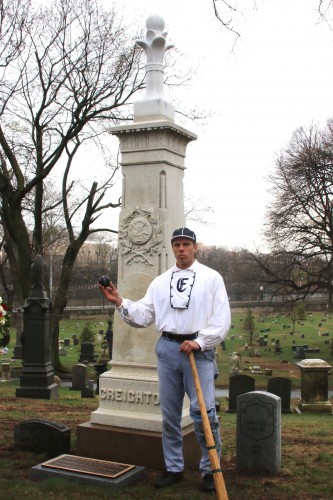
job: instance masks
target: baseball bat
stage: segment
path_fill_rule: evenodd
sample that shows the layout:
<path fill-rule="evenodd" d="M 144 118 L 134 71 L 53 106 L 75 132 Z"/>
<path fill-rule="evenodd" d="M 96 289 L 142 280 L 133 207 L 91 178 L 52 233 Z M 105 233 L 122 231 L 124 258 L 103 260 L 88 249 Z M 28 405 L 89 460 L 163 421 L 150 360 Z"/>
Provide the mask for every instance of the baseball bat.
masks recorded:
<path fill-rule="evenodd" d="M 212 470 L 216 494 L 218 500 L 228 500 L 228 496 L 222 472 L 221 467 L 214 440 L 203 396 L 200 382 L 193 352 L 190 352 L 189 357 L 193 377 L 198 399 L 205 437 L 210 461 Z"/>

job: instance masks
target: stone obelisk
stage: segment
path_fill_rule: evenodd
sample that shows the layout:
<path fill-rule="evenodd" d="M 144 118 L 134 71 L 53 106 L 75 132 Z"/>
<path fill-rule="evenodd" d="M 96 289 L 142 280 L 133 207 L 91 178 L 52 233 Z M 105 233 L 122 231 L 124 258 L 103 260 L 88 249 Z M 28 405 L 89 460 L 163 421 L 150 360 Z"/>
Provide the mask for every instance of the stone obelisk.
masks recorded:
<path fill-rule="evenodd" d="M 138 40 L 137 44 L 146 52 L 146 92 L 143 100 L 134 104 L 134 119 L 132 124 L 111 128 L 110 133 L 119 137 L 123 180 L 122 205 L 119 221 L 119 238 L 118 243 L 119 257 L 117 286 L 122 296 L 136 301 L 143 297 L 151 281 L 174 263 L 170 240 L 173 229 L 185 226 L 183 181 L 187 143 L 197 138 L 194 134 L 176 124 L 174 107 L 164 98 L 164 54 L 172 45 L 166 42 L 165 22 L 160 16 L 152 15 L 146 21 L 147 32 L 145 40 Z M 99 382 L 99 408 L 91 414 L 91 422 L 78 429 L 78 452 L 88 455 L 88 442 L 94 439 L 94 448 L 98 448 L 98 457 L 150 466 L 163 466 L 161 443 L 162 420 L 159 402 L 155 347 L 158 337 L 155 326 L 143 329 L 129 327 L 115 312 L 113 347 L 113 356 L 110 370 L 101 375 Z M 182 421 L 184 437 L 184 454 L 187 467 L 197 466 L 198 454 L 195 450 L 193 427 L 189 414 L 189 402 L 185 400 Z M 107 443 L 108 451 L 103 448 L 103 442 L 110 439 L 112 430 L 112 440 Z M 134 451 L 134 443 L 141 449 L 137 457 Z M 84 439 L 80 437 L 85 428 L 86 434 Z M 87 441 L 89 432 L 95 436 Z M 128 437 L 128 447 L 123 445 Z"/>

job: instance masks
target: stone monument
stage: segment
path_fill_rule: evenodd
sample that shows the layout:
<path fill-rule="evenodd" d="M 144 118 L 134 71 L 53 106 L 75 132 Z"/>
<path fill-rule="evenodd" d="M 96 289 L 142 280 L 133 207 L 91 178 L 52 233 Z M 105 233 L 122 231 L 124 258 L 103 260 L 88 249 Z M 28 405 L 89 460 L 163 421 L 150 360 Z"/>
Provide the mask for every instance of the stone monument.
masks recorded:
<path fill-rule="evenodd" d="M 52 400 L 58 398 L 58 386 L 54 381 L 54 373 L 51 361 L 50 338 L 50 314 L 52 306 L 44 286 L 45 270 L 45 263 L 41 255 L 37 255 L 31 267 L 32 281 L 32 287 L 28 297 L 23 305 L 24 315 L 24 326 L 21 339 L 23 348 L 23 356 L 22 373 L 20 379 L 20 386 L 16 390 L 16 396 L 21 397 L 45 399 Z"/>
<path fill-rule="evenodd" d="M 234 375 L 239 374 L 240 368 L 240 358 L 237 352 L 233 352 L 230 359 L 231 360 L 230 375 Z"/>
<path fill-rule="evenodd" d="M 320 359 L 305 359 L 297 364 L 301 370 L 301 397 L 298 403 L 298 408 L 303 412 L 328 413 L 332 414 L 332 405 L 328 398 L 328 376 L 331 370 L 332 366 L 325 361 Z"/>
<path fill-rule="evenodd" d="M 152 15 L 146 21 L 147 32 L 145 40 L 138 40 L 137 44 L 145 50 L 147 60 L 146 69 L 146 93 L 143 100 L 134 104 L 134 120 L 132 124 L 113 127 L 109 132 L 119 138 L 123 179 L 122 204 L 119 221 L 119 257 L 117 286 L 123 296 L 135 300 L 142 298 L 152 280 L 171 266 L 174 261 L 170 240 L 173 229 L 185 226 L 183 182 L 187 144 L 197 138 L 194 134 L 176 124 L 174 120 L 174 108 L 164 97 L 163 83 L 164 69 L 163 60 L 166 51 L 173 46 L 166 41 L 165 22 L 159 15 Z M 78 451 L 83 455 L 119 461 L 130 460 L 138 465 L 164 467 L 161 443 L 162 420 L 159 402 L 155 347 L 158 337 L 154 326 L 144 329 L 136 329 L 126 324 L 115 313 L 111 369 L 100 376 L 99 383 L 100 407 L 91 414 L 91 421 L 78 427 Z M 200 454 L 199 447 L 197 453 L 192 421 L 189 415 L 189 400 L 185 401 L 182 420 L 185 463 L 187 467 L 197 467 Z M 134 441 L 139 449 L 135 452 Z M 110 446 L 110 438 L 115 444 Z M 130 451 L 135 454 L 128 457 Z"/>

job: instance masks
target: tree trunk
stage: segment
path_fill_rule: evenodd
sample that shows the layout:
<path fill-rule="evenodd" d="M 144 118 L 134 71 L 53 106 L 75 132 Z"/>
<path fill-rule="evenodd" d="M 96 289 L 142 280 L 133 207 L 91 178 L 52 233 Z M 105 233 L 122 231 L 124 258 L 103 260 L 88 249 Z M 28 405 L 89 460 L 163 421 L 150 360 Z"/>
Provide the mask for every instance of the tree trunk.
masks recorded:
<path fill-rule="evenodd" d="M 328 303 L 327 312 L 333 312 L 333 294 L 332 289 L 329 289 L 328 298 Z"/>
<path fill-rule="evenodd" d="M 63 373 L 67 371 L 60 362 L 59 351 L 59 323 L 63 316 L 63 312 L 67 304 L 68 290 L 70 285 L 72 272 L 76 257 L 84 241 L 78 240 L 74 240 L 68 247 L 64 257 L 59 284 L 55 298 L 51 316 L 51 359 L 53 367 L 56 373 Z"/>
<path fill-rule="evenodd" d="M 23 304 L 29 293 L 31 286 L 30 265 L 31 267 L 31 250 L 29 237 L 24 220 L 22 216 L 22 209 L 20 205 L 6 200 L 3 204 L 3 214 L 2 219 L 6 235 L 7 233 L 5 250 L 8 256 L 13 282 L 14 287 L 20 304 Z"/>

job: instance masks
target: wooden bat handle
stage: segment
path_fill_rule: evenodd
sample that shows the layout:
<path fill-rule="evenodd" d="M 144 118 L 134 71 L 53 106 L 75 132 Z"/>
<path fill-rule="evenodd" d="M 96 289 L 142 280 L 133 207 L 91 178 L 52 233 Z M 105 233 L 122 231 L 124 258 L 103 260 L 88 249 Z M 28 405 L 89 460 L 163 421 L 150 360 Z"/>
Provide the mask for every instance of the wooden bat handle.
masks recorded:
<path fill-rule="evenodd" d="M 220 500 L 228 500 L 228 497 L 219 459 L 215 445 L 215 441 L 212 432 L 203 396 L 200 382 L 193 352 L 190 352 L 189 357 L 193 377 L 198 399 L 205 437 L 212 470 L 217 499 Z"/>

